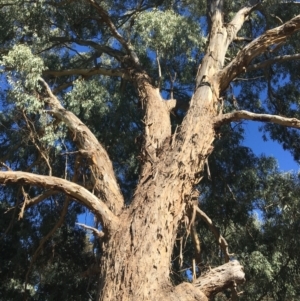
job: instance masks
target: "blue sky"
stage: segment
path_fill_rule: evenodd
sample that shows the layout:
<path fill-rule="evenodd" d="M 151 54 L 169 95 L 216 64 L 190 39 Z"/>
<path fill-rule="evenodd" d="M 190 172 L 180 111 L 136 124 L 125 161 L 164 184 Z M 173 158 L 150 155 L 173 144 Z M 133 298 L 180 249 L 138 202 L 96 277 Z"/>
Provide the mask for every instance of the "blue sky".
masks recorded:
<path fill-rule="evenodd" d="M 292 156 L 289 151 L 284 150 L 280 144 L 269 139 L 266 143 L 262 138 L 262 133 L 257 129 L 263 124 L 259 122 L 244 122 L 245 135 L 245 139 L 243 145 L 250 147 L 256 155 L 264 154 L 268 156 L 272 156 L 276 158 L 278 162 L 280 172 L 281 171 L 293 171 L 291 170 L 298 172 L 299 166 L 294 160 Z"/>

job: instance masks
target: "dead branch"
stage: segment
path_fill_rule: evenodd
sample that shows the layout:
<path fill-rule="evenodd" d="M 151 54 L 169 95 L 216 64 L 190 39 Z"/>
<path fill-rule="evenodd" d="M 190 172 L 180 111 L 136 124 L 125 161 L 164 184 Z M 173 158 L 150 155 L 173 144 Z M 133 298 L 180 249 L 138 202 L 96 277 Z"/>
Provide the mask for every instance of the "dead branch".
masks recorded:
<path fill-rule="evenodd" d="M 93 227 L 91 227 L 81 223 L 75 223 L 78 225 L 88 230 L 91 230 L 93 233 L 97 238 L 101 238 L 105 235 L 104 232 L 97 229 Z"/>
<path fill-rule="evenodd" d="M 228 244 L 224 237 L 220 234 L 220 232 L 217 228 L 213 223 L 211 219 L 197 206 L 195 206 L 195 209 L 198 214 L 201 218 L 208 226 L 211 231 L 214 235 L 220 246 L 224 254 L 225 258 L 225 262 L 229 262 L 230 256 L 232 256 L 235 254 L 229 254 L 228 248 Z"/>
<path fill-rule="evenodd" d="M 48 198 L 53 195 L 58 193 L 58 191 L 48 190 L 45 191 L 37 196 L 33 198 L 28 198 L 26 203 L 25 205 L 25 209 L 33 206 L 36 205 L 47 198 Z"/>
<path fill-rule="evenodd" d="M 29 275 L 34 263 L 35 262 L 43 247 L 46 241 L 54 234 L 57 229 L 61 227 L 63 223 L 68 210 L 69 200 L 68 198 L 67 198 L 64 203 L 64 205 L 60 215 L 59 219 L 52 229 L 47 233 L 47 235 L 42 238 L 38 247 L 35 251 L 31 259 L 29 267 L 26 274 L 25 283 L 25 291 L 26 291 L 28 280 Z"/>
<path fill-rule="evenodd" d="M 269 122 L 285 126 L 299 129 L 300 127 L 300 120 L 296 118 L 291 118 L 283 117 L 278 115 L 262 114 L 258 114 L 250 112 L 243 110 L 239 111 L 236 111 L 229 113 L 221 115 L 215 118 L 215 127 L 219 127 L 224 124 L 235 121 L 248 120 L 264 122 Z"/>
<path fill-rule="evenodd" d="M 233 283 L 240 284 L 244 283 L 245 279 L 245 275 L 242 267 L 238 261 L 234 260 L 224 264 L 211 270 L 207 273 L 201 276 L 194 281 L 193 285 L 200 289 L 209 298 L 214 295 L 226 289 L 232 287 Z"/>
<path fill-rule="evenodd" d="M 126 70 L 121 69 L 113 69 L 101 67 L 94 67 L 96 68 L 86 69 L 74 69 L 54 70 L 47 70 L 43 71 L 43 76 L 49 76 L 59 77 L 69 75 L 80 75 L 84 77 L 88 76 L 89 77 L 96 75 L 102 75 L 114 77 L 121 77 L 127 80 L 130 80 L 130 76 L 127 74 Z"/>

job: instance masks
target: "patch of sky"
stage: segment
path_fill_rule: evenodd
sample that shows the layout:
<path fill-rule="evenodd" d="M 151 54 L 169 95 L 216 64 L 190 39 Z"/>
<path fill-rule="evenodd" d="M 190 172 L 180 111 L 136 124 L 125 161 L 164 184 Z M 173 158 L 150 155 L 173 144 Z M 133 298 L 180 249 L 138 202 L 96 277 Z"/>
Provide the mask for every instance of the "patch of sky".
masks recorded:
<path fill-rule="evenodd" d="M 299 166 L 294 160 L 290 152 L 283 149 L 283 148 L 280 144 L 269 139 L 265 142 L 262 137 L 262 133 L 259 128 L 264 125 L 264 123 L 247 121 L 248 122 L 244 122 L 245 135 L 245 139 L 243 145 L 248 147 L 252 149 L 255 154 L 259 156 L 263 154 L 267 156 L 272 156 L 276 158 L 278 162 L 280 172 L 281 171 L 299 171 Z"/>

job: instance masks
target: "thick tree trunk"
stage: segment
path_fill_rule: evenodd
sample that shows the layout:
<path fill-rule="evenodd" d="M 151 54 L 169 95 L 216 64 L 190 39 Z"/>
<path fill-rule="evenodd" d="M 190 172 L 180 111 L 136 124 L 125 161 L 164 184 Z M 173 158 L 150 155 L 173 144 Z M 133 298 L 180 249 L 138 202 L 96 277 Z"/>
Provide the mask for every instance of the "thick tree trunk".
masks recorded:
<path fill-rule="evenodd" d="M 171 136 L 170 123 L 167 101 L 163 100 L 146 75 L 142 74 L 134 75 L 137 83 L 140 97 L 146 111 L 145 118 L 145 143 L 143 148 L 144 160 L 140 180 L 130 207 L 119 217 L 122 222 L 119 229 L 103 245 L 103 253 L 101 265 L 101 283 L 99 289 L 99 300 L 107 301 L 116 300 L 192 300 L 206 300 L 213 291 L 203 286 L 199 289 L 188 283 L 177 287 L 173 286 L 170 280 L 170 273 L 171 257 L 178 226 L 193 193 L 194 186 L 200 181 L 206 160 L 214 148 L 212 144 L 215 138 L 214 121 L 220 110 L 219 95 L 219 82 L 216 74 L 222 68 L 227 47 L 238 29 L 231 30 L 229 38 L 227 29 L 222 22 L 221 11 L 212 6 L 212 25 L 210 41 L 207 53 L 203 60 L 197 76 L 195 93 L 191 100 L 190 108 L 179 130 Z M 215 281 L 214 288 L 215 292 L 225 285 Z M 225 284 L 233 283 L 235 275 L 230 281 L 226 277 Z M 211 286 L 208 280 L 207 286 Z M 201 291 L 210 292 L 205 294 Z"/>
<path fill-rule="evenodd" d="M 233 285 L 244 282 L 244 274 L 238 262 L 229 262 L 215 269 L 191 283 L 183 283 L 175 287 L 170 280 L 171 257 L 178 227 L 187 209 L 193 200 L 195 186 L 201 179 L 205 163 L 212 150 L 215 137 L 215 127 L 229 120 L 245 118 L 269 121 L 270 117 L 257 114 L 253 116 L 243 111 L 222 115 L 222 101 L 219 96 L 236 75 L 244 71 L 253 58 L 273 44 L 284 39 L 300 28 L 300 16 L 296 17 L 279 27 L 268 32 L 246 46 L 227 67 L 223 67 L 226 51 L 244 22 L 255 6 L 241 9 L 229 24 L 222 23 L 222 0 L 208 1 L 208 13 L 210 21 L 210 32 L 207 50 L 197 73 L 195 91 L 190 103 L 190 107 L 181 125 L 175 133 L 171 133 L 170 111 L 174 105 L 174 100 L 167 101 L 162 98 L 157 88 L 152 85 L 151 79 L 135 59 L 134 66 L 125 76 L 135 82 L 142 106 L 145 110 L 144 124 L 145 128 L 144 143 L 141 151 L 142 167 L 139 182 L 130 205 L 124 209 L 124 200 L 117 183 L 111 163 L 105 150 L 85 125 L 72 113 L 64 110 L 45 82 L 41 80 L 46 88 L 50 97 L 46 104 L 51 108 L 48 112 L 67 125 L 78 147 L 80 154 L 88 158 L 93 186 L 93 193 L 78 185 L 58 178 L 12 171 L 0 172 L 0 183 L 23 183 L 37 185 L 55 191 L 61 191 L 82 203 L 92 210 L 102 223 L 103 230 L 98 301 L 145 301 L 164 300 L 168 301 L 209 300 L 211 296 Z M 95 1 L 90 1 L 103 17 L 116 38 L 133 58 L 131 49 L 117 32 L 109 17 Z M 281 124 L 299 126 L 298 120 L 277 117 L 271 120 Z"/>

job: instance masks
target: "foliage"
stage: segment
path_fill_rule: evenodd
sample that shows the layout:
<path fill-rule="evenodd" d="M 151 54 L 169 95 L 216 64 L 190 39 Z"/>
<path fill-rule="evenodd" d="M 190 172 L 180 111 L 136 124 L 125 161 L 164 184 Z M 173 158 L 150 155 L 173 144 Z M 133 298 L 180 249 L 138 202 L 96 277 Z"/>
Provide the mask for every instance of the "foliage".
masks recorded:
<path fill-rule="evenodd" d="M 125 52 L 124 46 L 116 37 L 112 37 L 109 28 L 86 1 L 0 1 L 1 80 L 0 127 L 0 161 L 8 168 L 56 176 L 71 180 L 77 175 L 77 182 L 91 189 L 91 174 L 85 157 L 80 157 L 80 169 L 74 167 L 78 159 L 75 139 L 65 125 L 47 112 L 49 105 L 40 99 L 48 96 L 39 78 L 44 77 L 65 108 L 73 112 L 89 128 L 108 151 L 127 204 L 129 204 L 139 177 L 143 128 L 143 107 L 139 104 L 135 85 L 125 76 L 108 77 L 99 73 L 79 72 L 73 70 L 94 71 L 99 69 L 114 70 L 130 67 L 126 58 L 119 59 Z M 299 241 L 297 235 L 299 224 L 299 178 L 297 174 L 280 172 L 273 158 L 255 155 L 249 148 L 243 146 L 243 126 L 238 124 L 234 127 L 223 127 L 214 145 L 215 150 L 208 162 L 204 179 L 199 185 L 201 207 L 215 223 L 237 258 L 244 264 L 247 280 L 241 300 L 299 300 Z M 40 242 L 55 225 L 61 214 L 65 199 L 60 195 L 50 196 L 42 203 L 28 209 L 22 218 L 18 218 L 27 194 L 32 199 L 40 194 L 42 190 L 23 185 L 24 192 L 2 187 L 0 193 L 0 254 L 0 300 L 23 299 L 25 278 L 28 272 L 27 292 L 29 300 L 89 300 L 96 295 L 97 276 L 82 277 L 83 273 L 102 256 L 100 246 L 75 224 L 79 216 L 87 210 L 71 201 L 64 223 L 44 245 L 39 256 L 30 269 L 32 257 Z M 100 2 L 109 13 L 116 27 L 136 52 L 143 67 L 159 82 L 162 95 L 168 97 L 173 93 L 181 105 L 172 114 L 173 129 L 177 129 L 186 113 L 187 100 L 194 91 L 194 80 L 209 39 L 205 1 L 142 1 L 139 8 L 134 1 L 107 1 Z M 237 98 L 239 108 L 259 113 L 275 114 L 299 118 L 299 61 L 289 61 L 247 73 L 230 85 L 222 96 L 225 101 L 224 112 L 232 112 L 236 109 L 234 102 Z M 254 12 L 241 30 L 240 35 L 254 39 L 267 29 L 277 26 L 280 21 L 285 22 L 299 12 L 299 6 L 284 2 L 267 0 L 262 3 L 258 12 Z M 205 273 L 209 267 L 224 263 L 224 255 L 204 222 L 198 221 L 197 231 L 201 241 L 201 263 L 198 267 L 197 274 Z M 293 154 L 296 161 L 300 160 L 299 146 L 300 136 L 296 130 L 269 124 L 262 127 L 264 138 L 278 141 Z M 191 238 L 182 224 L 180 235 L 186 240 L 183 267 L 178 263 L 179 245 L 174 248 L 172 278 L 174 282 L 190 278 L 192 260 L 194 256 Z M 263 55 L 255 59 L 255 64 L 279 56 L 299 53 L 298 33 L 284 45 L 275 46 Z M 229 22 L 241 6 L 248 1 L 225 1 L 225 21 Z M 233 41 L 226 57 L 229 62 L 248 41 Z M 54 70 L 72 70 L 73 72 L 57 76 L 50 73 Z M 214 298 L 220 300 L 230 295 L 229 291 Z"/>

